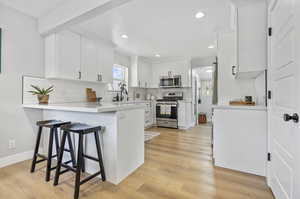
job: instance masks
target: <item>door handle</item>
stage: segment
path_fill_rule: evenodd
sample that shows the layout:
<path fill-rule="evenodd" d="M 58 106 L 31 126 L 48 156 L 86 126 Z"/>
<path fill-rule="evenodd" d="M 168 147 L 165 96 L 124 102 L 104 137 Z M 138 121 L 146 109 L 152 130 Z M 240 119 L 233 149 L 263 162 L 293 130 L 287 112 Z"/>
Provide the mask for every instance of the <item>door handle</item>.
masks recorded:
<path fill-rule="evenodd" d="M 285 119 L 283 120 L 287 122 L 291 120 L 295 121 L 294 122 L 294 123 L 298 123 L 299 121 L 299 117 L 297 113 L 292 114 L 294 115 L 284 114 L 283 119 Z"/>

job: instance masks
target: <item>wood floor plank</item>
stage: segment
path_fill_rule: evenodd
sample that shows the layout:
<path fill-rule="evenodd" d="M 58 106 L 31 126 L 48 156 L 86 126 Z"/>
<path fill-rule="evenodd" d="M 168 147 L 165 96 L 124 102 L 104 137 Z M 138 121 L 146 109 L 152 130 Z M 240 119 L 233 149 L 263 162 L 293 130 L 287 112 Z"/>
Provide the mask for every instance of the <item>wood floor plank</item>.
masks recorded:
<path fill-rule="evenodd" d="M 159 128 L 152 128 L 151 131 L 161 132 L 161 135 L 149 141 L 145 145 L 145 164 L 121 183 L 117 186 L 95 179 L 81 187 L 80 197 L 86 199 L 97 199 L 101 198 L 108 199 L 273 199 L 272 194 L 265 182 L 265 178 L 213 166 L 212 158 L 211 139 L 211 128 L 199 126 L 187 131 L 175 130 Z M 62 175 L 60 184 L 56 187 L 52 186 L 52 180 L 48 183 L 44 182 L 45 170 L 45 165 L 39 165 L 36 172 L 33 174 L 29 173 L 30 161 L 25 161 L 14 165 L 0 169 L 0 199 L 10 198 L 11 199 L 53 199 L 72 198 L 74 186 L 74 175 L 70 173 Z"/>

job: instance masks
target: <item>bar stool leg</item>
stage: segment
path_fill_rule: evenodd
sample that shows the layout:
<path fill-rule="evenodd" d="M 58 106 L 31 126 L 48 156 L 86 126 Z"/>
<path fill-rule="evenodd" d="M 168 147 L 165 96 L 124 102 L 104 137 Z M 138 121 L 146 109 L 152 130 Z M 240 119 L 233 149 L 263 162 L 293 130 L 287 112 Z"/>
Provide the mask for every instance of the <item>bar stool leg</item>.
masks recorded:
<path fill-rule="evenodd" d="M 74 199 L 78 199 L 79 195 L 80 187 L 80 179 L 82 167 L 83 157 L 83 134 L 80 133 L 79 135 L 78 148 L 78 155 L 77 162 L 76 175 L 75 186 Z"/>
<path fill-rule="evenodd" d="M 57 157 L 58 157 L 60 145 L 59 147 L 59 139 L 58 130 L 56 127 L 54 131 L 54 136 L 56 148 L 56 153 Z"/>
<path fill-rule="evenodd" d="M 63 157 L 63 156 L 65 145 L 66 140 L 67 132 L 63 132 L 63 134 L 62 138 L 58 157 L 58 161 L 56 169 L 55 177 L 54 182 L 54 186 L 58 185 L 59 177 L 60 175 L 61 165 Z"/>
<path fill-rule="evenodd" d="M 71 136 L 69 132 L 67 135 L 67 136 L 69 147 L 71 157 L 73 169 L 76 165 L 75 156 L 75 155 L 73 146 Z"/>
<path fill-rule="evenodd" d="M 35 148 L 33 156 L 33 159 L 31 167 L 31 172 L 32 174 L 35 170 L 36 163 L 38 151 L 39 149 L 41 137 L 42 131 L 42 127 L 39 127 L 38 133 L 37 135 Z"/>
<path fill-rule="evenodd" d="M 47 161 L 46 174 L 46 181 L 48 182 L 50 180 L 51 166 L 52 158 L 53 146 L 53 142 L 54 130 L 55 132 L 54 128 L 51 128 L 50 131 L 49 143 L 48 150 L 48 157 Z"/>
<path fill-rule="evenodd" d="M 98 156 L 99 164 L 101 171 L 100 169 L 102 180 L 103 182 L 104 180 L 105 182 L 106 178 L 103 162 L 102 153 L 100 143 L 99 136 L 97 132 L 94 132 L 95 139 L 96 143 L 97 152 Z"/>

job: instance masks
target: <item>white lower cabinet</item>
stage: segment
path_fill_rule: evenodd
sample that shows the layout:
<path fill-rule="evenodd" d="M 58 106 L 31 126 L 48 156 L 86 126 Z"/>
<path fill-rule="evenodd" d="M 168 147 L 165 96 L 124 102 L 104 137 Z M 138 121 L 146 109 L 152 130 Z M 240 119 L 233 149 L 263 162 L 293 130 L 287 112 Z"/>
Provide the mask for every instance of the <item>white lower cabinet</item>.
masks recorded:
<path fill-rule="evenodd" d="M 215 108 L 213 112 L 213 154 L 215 165 L 221 167 L 262 176 L 266 176 L 267 152 L 267 113 L 265 109 L 260 110 L 238 109 L 221 109 Z"/>
<path fill-rule="evenodd" d="M 154 120 L 155 122 L 154 114 L 155 116 L 154 106 L 155 108 L 155 103 L 153 102 L 147 102 L 149 103 L 145 103 L 146 108 L 145 109 L 145 128 L 147 128 L 151 127 L 155 124 Z"/>
<path fill-rule="evenodd" d="M 183 101 L 179 101 L 178 104 L 178 128 L 181 129 L 189 129 L 189 128 L 193 127 L 192 114 L 192 102 Z"/>
<path fill-rule="evenodd" d="M 45 74 L 46 78 L 58 79 L 75 80 L 79 80 L 91 82 L 111 83 L 112 79 L 113 55 L 114 57 L 113 47 L 75 33 L 68 31 L 61 32 L 50 35 L 45 38 Z"/>

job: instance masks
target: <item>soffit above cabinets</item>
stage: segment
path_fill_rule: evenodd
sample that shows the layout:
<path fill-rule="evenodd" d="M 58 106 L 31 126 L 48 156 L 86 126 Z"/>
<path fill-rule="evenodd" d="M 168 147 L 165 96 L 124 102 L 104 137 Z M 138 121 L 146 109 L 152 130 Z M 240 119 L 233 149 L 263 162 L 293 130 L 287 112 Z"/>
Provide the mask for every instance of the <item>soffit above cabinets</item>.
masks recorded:
<path fill-rule="evenodd" d="M 208 46 L 212 45 L 216 40 L 217 31 L 230 29 L 230 11 L 229 0 L 191 0 L 187 1 L 161 0 L 139 0 L 132 1 L 94 18 L 72 27 L 73 30 L 76 29 L 84 32 L 96 34 L 102 39 L 113 42 L 117 45 L 117 49 L 141 56 L 148 57 L 155 57 L 156 53 L 163 57 L 169 57 L 188 56 L 190 57 L 215 55 L 217 49 L 208 49 Z M 198 19 L 195 18 L 195 14 L 200 11 L 205 13 L 205 17 Z M 127 40 L 120 36 L 124 34 L 128 35 Z"/>

